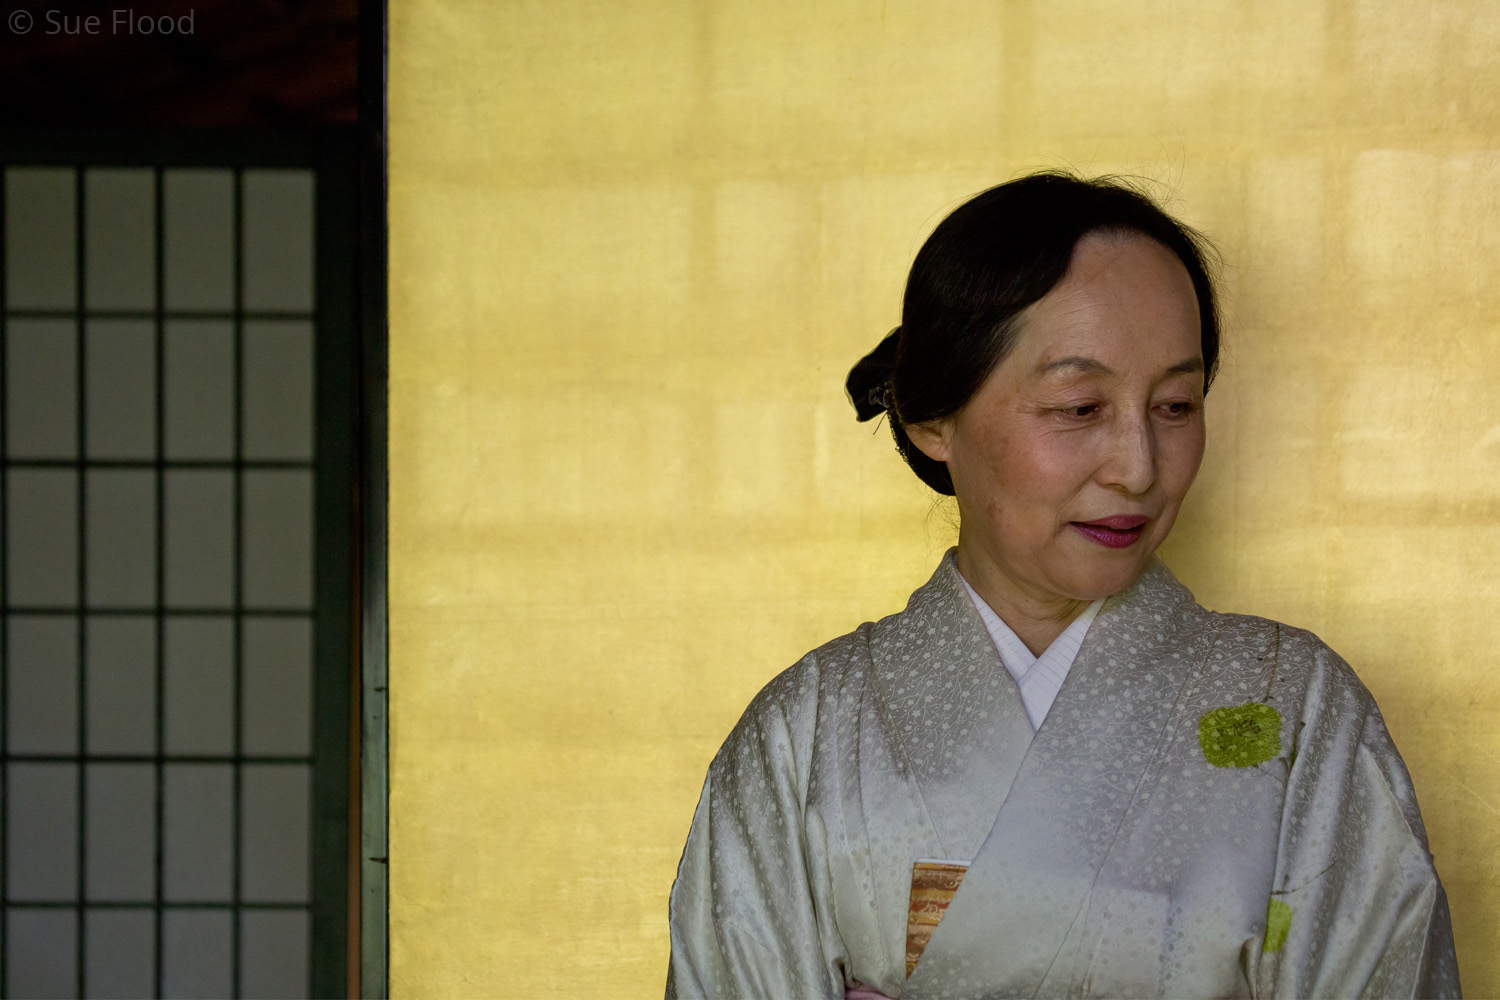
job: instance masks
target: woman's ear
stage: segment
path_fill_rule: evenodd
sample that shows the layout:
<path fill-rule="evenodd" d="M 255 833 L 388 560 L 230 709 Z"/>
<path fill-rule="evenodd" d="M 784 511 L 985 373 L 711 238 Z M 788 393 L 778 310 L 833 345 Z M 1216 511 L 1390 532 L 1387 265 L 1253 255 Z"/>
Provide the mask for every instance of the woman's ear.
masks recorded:
<path fill-rule="evenodd" d="M 952 421 L 946 417 L 933 420 L 904 426 L 906 434 L 913 444 L 924 454 L 935 461 L 946 462 L 951 456 L 950 440 L 952 425 Z"/>

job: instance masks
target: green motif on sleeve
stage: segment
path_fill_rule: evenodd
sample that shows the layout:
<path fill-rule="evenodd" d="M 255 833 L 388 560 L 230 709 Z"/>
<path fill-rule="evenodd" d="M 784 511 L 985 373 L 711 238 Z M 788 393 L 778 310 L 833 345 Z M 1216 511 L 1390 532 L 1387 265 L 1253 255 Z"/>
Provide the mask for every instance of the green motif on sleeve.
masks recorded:
<path fill-rule="evenodd" d="M 1269 761 L 1280 752 L 1281 715 L 1272 706 L 1255 701 L 1241 705 L 1216 708 L 1201 717 L 1198 729 L 1200 746 L 1207 762 L 1218 767 L 1249 767 Z"/>
<path fill-rule="evenodd" d="M 1268 906 L 1263 947 L 1263 952 L 1276 952 L 1282 948 L 1287 938 L 1293 910 L 1285 903 L 1276 899 L 1271 899 Z"/>

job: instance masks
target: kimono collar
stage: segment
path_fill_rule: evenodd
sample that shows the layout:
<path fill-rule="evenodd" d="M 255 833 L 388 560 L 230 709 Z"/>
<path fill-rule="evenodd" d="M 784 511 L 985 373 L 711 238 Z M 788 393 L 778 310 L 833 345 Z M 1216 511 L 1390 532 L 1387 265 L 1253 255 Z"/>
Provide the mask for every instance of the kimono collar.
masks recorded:
<path fill-rule="evenodd" d="M 960 581 L 979 614 L 1006 668 L 1016 683 L 1033 729 L 1039 728 L 1063 683 L 1094 618 L 1104 603 L 1103 598 L 1091 602 L 1039 656 L 1035 655 L 960 573 Z"/>
<path fill-rule="evenodd" d="M 1185 611 L 1196 608 L 1196 602 L 1190 590 L 1179 581 L 1158 555 L 1153 554 L 1143 571 L 1131 585 L 1105 599 L 1096 612 L 1097 616 L 1121 614 L 1133 619 L 1142 614 L 1153 618 L 1164 610 Z M 956 546 L 948 549 L 932 577 L 912 595 L 907 611 L 923 606 L 941 605 L 953 600 L 961 593 L 967 599 L 967 584 L 956 567 Z"/>

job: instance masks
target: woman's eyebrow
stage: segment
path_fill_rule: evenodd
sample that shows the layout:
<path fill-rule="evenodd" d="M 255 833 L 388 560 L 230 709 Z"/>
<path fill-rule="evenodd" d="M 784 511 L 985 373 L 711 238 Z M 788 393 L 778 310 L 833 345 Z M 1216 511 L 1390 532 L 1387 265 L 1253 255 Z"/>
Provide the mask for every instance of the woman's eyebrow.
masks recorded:
<path fill-rule="evenodd" d="M 1195 357 L 1178 362 L 1169 368 L 1162 375 L 1167 376 L 1192 373 L 1204 373 L 1205 367 L 1202 357 Z"/>
<path fill-rule="evenodd" d="M 1115 375 L 1114 370 L 1096 359 L 1083 356 L 1072 355 L 1060 358 L 1040 366 L 1037 370 L 1038 374 L 1046 374 L 1067 369 L 1071 369 L 1081 374 L 1092 375 Z M 1195 357 L 1178 362 L 1162 372 L 1164 376 L 1188 373 L 1200 373 L 1204 371 L 1204 363 L 1201 358 Z"/>
<path fill-rule="evenodd" d="M 1110 375 L 1115 374 L 1113 370 L 1098 360 L 1082 356 L 1073 355 L 1061 358 L 1040 366 L 1037 370 L 1038 374 L 1048 374 L 1066 369 L 1072 369 L 1081 374 L 1098 375 Z"/>

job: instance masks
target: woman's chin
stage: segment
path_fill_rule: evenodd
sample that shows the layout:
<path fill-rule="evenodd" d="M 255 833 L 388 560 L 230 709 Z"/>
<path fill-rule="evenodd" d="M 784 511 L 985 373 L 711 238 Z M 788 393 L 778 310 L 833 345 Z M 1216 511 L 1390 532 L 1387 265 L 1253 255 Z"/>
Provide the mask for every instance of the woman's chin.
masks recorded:
<path fill-rule="evenodd" d="M 1110 596 L 1128 588 L 1138 579 L 1148 563 L 1152 550 L 1133 546 L 1128 550 L 1106 550 L 1072 561 L 1065 571 L 1058 574 L 1066 584 L 1066 592 L 1076 600 L 1092 601 Z"/>

